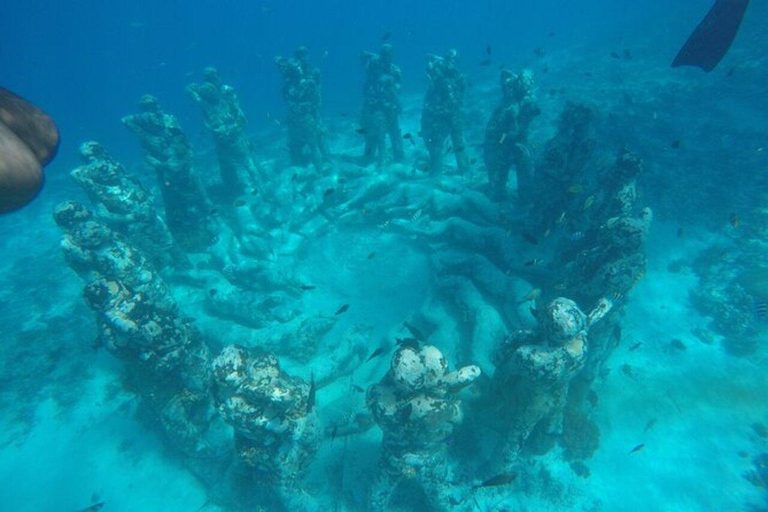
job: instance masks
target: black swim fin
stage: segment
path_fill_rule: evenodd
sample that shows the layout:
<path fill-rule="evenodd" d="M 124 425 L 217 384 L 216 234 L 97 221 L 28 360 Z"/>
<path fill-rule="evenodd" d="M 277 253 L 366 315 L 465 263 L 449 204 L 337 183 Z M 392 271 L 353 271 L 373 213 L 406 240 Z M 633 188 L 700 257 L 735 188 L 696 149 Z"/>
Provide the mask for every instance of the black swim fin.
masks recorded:
<path fill-rule="evenodd" d="M 716 0 L 715 4 L 689 37 L 673 61 L 672 67 L 685 66 L 696 66 L 708 72 L 715 68 L 725 55 L 734 40 L 750 0 Z"/>

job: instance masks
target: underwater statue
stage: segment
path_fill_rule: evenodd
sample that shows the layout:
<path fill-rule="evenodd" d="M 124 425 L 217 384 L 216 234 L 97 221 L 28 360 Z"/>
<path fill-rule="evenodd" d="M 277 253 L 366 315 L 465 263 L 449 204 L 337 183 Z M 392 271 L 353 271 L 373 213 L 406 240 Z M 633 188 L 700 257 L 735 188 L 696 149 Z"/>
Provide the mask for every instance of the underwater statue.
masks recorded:
<path fill-rule="evenodd" d="M 451 510 L 465 500 L 460 488 L 455 483 L 445 441 L 464 417 L 457 392 L 469 385 L 481 375 L 480 368 L 474 365 L 466 366 L 454 371 L 449 371 L 446 359 L 436 347 L 427 345 L 422 347 L 402 347 L 394 354 L 389 371 L 381 381 L 368 389 L 366 397 L 367 405 L 376 423 L 383 431 L 382 451 L 378 474 L 371 490 L 370 505 L 373 510 L 387 510 L 393 494 L 400 483 L 407 481 L 415 483 L 422 488 L 430 504 L 437 510 Z"/>
<path fill-rule="evenodd" d="M 0 214 L 20 208 L 33 199 L 42 187 L 44 183 L 43 167 L 53 159 L 58 149 L 60 138 L 58 130 L 52 119 L 40 109 L 7 89 L 0 87 Z"/>
<path fill-rule="evenodd" d="M 159 427 L 163 438 L 183 454 L 185 464 L 205 482 L 219 476 L 231 452 L 225 427 L 215 408 L 212 391 L 211 355 L 200 334 L 189 319 L 184 319 L 174 312 L 158 307 L 149 296 L 131 289 L 118 280 L 102 277 L 85 286 L 84 295 L 86 303 L 96 314 L 100 342 L 109 352 L 126 363 L 126 386 L 134 389 L 152 416 L 153 424 Z"/>
<path fill-rule="evenodd" d="M 256 165 L 252 158 L 250 144 L 245 131 L 247 120 L 241 108 L 236 92 L 232 86 L 223 84 L 217 70 L 208 66 L 203 72 L 203 83 L 190 83 L 186 88 L 187 94 L 201 109 L 205 125 L 213 136 L 218 157 L 223 196 L 232 197 L 241 194 L 247 181 L 255 181 L 257 172 Z"/>
<path fill-rule="evenodd" d="M 123 117 L 121 122 L 138 137 L 145 154 L 145 163 L 155 171 L 162 196 L 167 226 L 179 246 L 187 251 L 198 252 L 204 250 L 208 246 L 213 235 L 213 228 L 208 226 L 211 208 L 199 179 L 193 167 L 194 155 L 191 145 L 175 117 L 162 111 L 157 99 L 150 95 L 144 95 L 139 102 L 140 113 Z"/>
<path fill-rule="evenodd" d="M 562 432 L 563 415 L 571 380 L 583 369 L 589 349 L 588 334 L 591 327 L 608 313 L 613 305 L 608 299 L 601 299 L 589 314 L 584 314 L 573 300 L 558 298 L 537 312 L 538 326 L 536 330 L 520 330 L 508 337 L 497 350 L 493 359 L 496 369 L 491 383 L 495 399 L 502 404 L 495 418 L 504 435 L 497 452 L 500 464 L 506 468 L 514 463 L 534 430 L 542 431 L 551 436 L 557 436 Z"/>
<path fill-rule="evenodd" d="M 502 70 L 500 76 L 502 98 L 500 103 L 495 109 L 486 127 L 484 143 L 484 159 L 487 169 L 491 196 L 497 199 L 505 198 L 509 171 L 514 166 L 516 171 L 518 199 L 523 205 L 532 202 L 531 191 L 534 169 L 533 159 L 528 141 L 528 133 L 532 122 L 541 112 L 533 93 L 533 79 L 530 72 L 515 74 L 508 70 Z"/>
<path fill-rule="evenodd" d="M 72 171 L 71 175 L 82 188 L 94 206 L 96 219 L 106 224 L 115 231 L 121 233 L 151 261 L 160 269 L 171 262 L 171 256 L 177 254 L 174 250 L 174 242 L 165 223 L 159 215 L 154 203 L 154 198 L 135 177 L 129 175 L 123 166 L 116 160 L 97 142 L 86 142 L 80 146 L 80 156 L 85 163 Z"/>
<path fill-rule="evenodd" d="M 261 506 L 276 499 L 278 504 L 290 510 L 318 510 L 311 507 L 311 499 L 301 491 L 301 480 L 317 449 L 322 433 L 316 413 L 314 382 L 307 383 L 282 371 L 275 356 L 257 349 L 250 349 L 230 344 L 213 361 L 212 367 L 218 387 L 217 396 L 219 412 L 235 432 L 235 451 Z"/>
<path fill-rule="evenodd" d="M 430 172 L 439 173 L 443 163 L 445 140 L 450 137 L 456 159 L 457 167 L 460 172 L 467 171 L 468 161 L 463 130 L 463 114 L 462 110 L 466 88 L 466 79 L 456 66 L 457 50 L 451 49 L 442 57 L 434 55 L 428 57 L 427 70 L 428 84 L 421 119 L 421 135 L 427 146 L 430 156 Z"/>
<path fill-rule="evenodd" d="M 370 161 L 375 160 L 379 163 L 383 163 L 385 152 L 386 140 L 388 136 L 392 148 L 394 160 L 398 162 L 404 160 L 404 152 L 399 117 L 402 108 L 399 98 L 399 93 L 401 85 L 401 69 L 393 63 L 393 47 L 389 44 L 383 44 L 378 54 L 371 52 L 362 52 L 360 59 L 366 75 L 363 93 L 363 104 L 361 120 L 361 132 L 365 139 L 365 146 L 364 157 Z"/>
<path fill-rule="evenodd" d="M 276 57 L 274 62 L 283 79 L 282 93 L 287 107 L 286 125 L 288 130 L 288 142 L 291 165 L 300 166 L 312 163 L 318 171 L 323 170 L 323 162 L 330 156 L 326 140 L 327 131 L 322 121 L 321 112 L 322 99 L 321 94 L 321 74 L 319 69 L 308 62 L 308 49 L 302 45 L 295 51 L 294 58 Z"/>

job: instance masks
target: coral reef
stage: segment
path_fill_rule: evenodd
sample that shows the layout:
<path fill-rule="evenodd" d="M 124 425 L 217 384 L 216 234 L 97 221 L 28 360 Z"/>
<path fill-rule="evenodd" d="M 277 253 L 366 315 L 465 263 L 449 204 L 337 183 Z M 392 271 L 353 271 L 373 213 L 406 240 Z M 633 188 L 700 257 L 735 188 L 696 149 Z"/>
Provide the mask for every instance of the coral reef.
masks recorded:
<path fill-rule="evenodd" d="M 145 154 L 145 163 L 155 171 L 164 205 L 166 223 L 172 235 L 181 248 L 187 251 L 197 252 L 203 250 L 210 244 L 214 231 L 210 223 L 209 214 L 211 207 L 193 167 L 194 154 L 191 146 L 175 117 L 162 111 L 157 99 L 150 95 L 144 95 L 139 102 L 140 113 L 123 117 L 121 123 L 137 136 Z"/>
<path fill-rule="evenodd" d="M 417 483 L 424 491 L 430 503 L 440 510 L 452 510 L 463 501 L 452 475 L 452 467 L 449 462 L 445 440 L 453 432 L 454 426 L 462 420 L 463 415 L 457 391 L 470 384 L 480 376 L 480 368 L 473 365 L 449 372 L 447 360 L 435 346 L 427 345 L 422 347 L 400 347 L 393 356 L 390 369 L 383 379 L 367 390 L 367 405 L 376 423 L 383 431 L 382 452 L 378 475 L 372 489 L 370 503 L 373 510 L 386 510 L 396 487 L 405 480 Z"/>
<path fill-rule="evenodd" d="M 428 55 L 427 70 L 428 83 L 421 118 L 421 135 L 427 146 L 430 157 L 429 172 L 440 173 L 442 166 L 445 141 L 450 137 L 458 169 L 461 173 L 467 170 L 469 160 L 463 131 L 464 115 L 462 110 L 466 88 L 466 78 L 456 67 L 457 51 L 451 48 L 444 56 Z"/>
<path fill-rule="evenodd" d="M 308 49 L 302 45 L 296 50 L 293 58 L 275 57 L 275 63 L 283 79 L 282 93 L 287 107 L 286 124 L 288 131 L 288 143 L 291 165 L 300 166 L 312 163 L 318 171 L 323 169 L 323 162 L 330 156 L 326 138 L 326 129 L 321 118 L 321 75 L 319 69 L 308 62 Z"/>
<path fill-rule="evenodd" d="M 508 70 L 502 70 L 500 74 L 500 82 L 502 94 L 501 102 L 495 109 L 487 125 L 483 147 L 485 164 L 487 168 L 490 190 L 493 197 L 499 199 L 505 196 L 509 171 L 514 165 L 517 175 L 517 184 L 518 198 L 523 204 L 532 201 L 531 194 L 534 166 L 528 136 L 531 123 L 541 112 L 533 93 L 533 78 L 530 72 L 515 74 Z"/>
<path fill-rule="evenodd" d="M 404 157 L 404 152 L 399 117 L 402 108 L 399 98 L 399 94 L 401 82 L 401 69 L 392 62 L 393 56 L 393 47 L 389 44 L 383 44 L 378 54 L 371 52 L 363 52 L 360 57 L 366 76 L 363 92 L 363 104 L 361 120 L 361 131 L 365 139 L 365 146 L 364 157 L 370 161 L 374 159 L 380 163 L 384 162 L 386 139 L 388 136 L 395 161 L 402 161 Z"/>

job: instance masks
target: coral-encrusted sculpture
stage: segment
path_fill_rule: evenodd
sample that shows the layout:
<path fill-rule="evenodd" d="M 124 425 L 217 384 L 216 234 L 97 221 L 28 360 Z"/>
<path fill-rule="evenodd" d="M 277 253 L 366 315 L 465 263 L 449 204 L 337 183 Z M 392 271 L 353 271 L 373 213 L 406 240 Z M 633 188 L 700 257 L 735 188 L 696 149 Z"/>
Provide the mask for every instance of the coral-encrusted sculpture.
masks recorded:
<path fill-rule="evenodd" d="M 375 160 L 380 163 L 384 162 L 385 144 L 388 135 L 391 144 L 395 161 L 402 161 L 404 157 L 403 143 L 399 121 L 399 115 L 402 109 L 399 97 L 402 76 L 400 68 L 392 62 L 393 54 L 393 49 L 391 45 L 385 43 L 378 54 L 370 52 L 363 52 L 360 57 L 366 76 L 363 94 L 364 98 L 361 121 L 361 132 L 365 139 L 365 150 L 364 155 L 367 160 Z"/>
<path fill-rule="evenodd" d="M 147 295 L 134 291 L 116 279 L 100 278 L 86 286 L 84 293 L 86 303 L 96 314 L 101 342 L 109 352 L 126 362 L 130 384 L 160 422 L 164 436 L 191 459 L 222 460 L 229 451 L 223 431 L 221 421 L 216 412 L 211 393 L 212 377 L 210 366 L 211 356 L 199 333 L 189 321 L 172 312 L 158 308 Z"/>
<path fill-rule="evenodd" d="M 204 80 L 201 84 L 193 83 L 186 87 L 187 94 L 201 107 L 205 125 L 212 133 L 216 146 L 224 195 L 230 196 L 242 193 L 245 181 L 255 178 L 256 166 L 251 156 L 250 144 L 245 133 L 246 117 L 240 106 L 237 95 L 233 87 L 222 83 L 217 70 L 208 66 L 203 73 Z"/>
<path fill-rule="evenodd" d="M 501 198 L 505 195 L 509 171 L 514 166 L 516 170 L 518 197 L 523 203 L 532 202 L 531 191 L 533 176 L 533 162 L 528 141 L 528 132 L 533 119 L 541 113 L 533 93 L 533 79 L 529 72 L 524 72 L 518 75 L 503 69 L 500 76 L 502 95 L 501 103 L 496 107 L 486 128 L 484 144 L 484 158 L 487 169 L 491 194 L 494 198 Z"/>
<path fill-rule="evenodd" d="M 176 311 L 176 304 L 167 286 L 155 270 L 152 264 L 123 237 L 106 226 L 93 220 L 93 214 L 82 205 L 73 201 L 58 204 L 53 214 L 57 225 L 65 232 L 61 244 L 67 263 L 87 282 L 103 277 L 115 279 L 125 284 L 135 291 L 144 293 L 158 308 L 169 311 Z"/>
<path fill-rule="evenodd" d="M 511 335 L 499 348 L 494 356 L 496 371 L 493 378 L 493 389 L 497 400 L 504 404 L 500 411 L 500 426 L 506 430 L 498 454 L 505 467 L 514 462 L 534 429 L 541 429 L 551 435 L 561 434 L 563 412 L 568 394 L 570 382 L 585 364 L 588 348 L 587 334 L 591 326 L 606 315 L 613 305 L 606 299 L 601 300 L 589 315 L 584 314 L 572 300 L 558 297 L 537 313 L 539 327 L 537 331 L 522 330 Z"/>
<path fill-rule="evenodd" d="M 308 49 L 303 46 L 297 49 L 294 58 L 276 57 L 275 63 L 283 79 L 282 93 L 287 107 L 286 125 L 288 130 L 288 141 L 291 165 L 297 166 L 312 163 L 318 171 L 323 169 L 323 161 L 328 158 L 329 152 L 326 141 L 326 131 L 321 116 L 321 109 L 320 70 L 308 63 Z"/>
<path fill-rule="evenodd" d="M 285 506 L 301 507 L 299 482 L 316 449 L 322 433 L 314 408 L 314 390 L 311 385 L 299 379 L 291 377 L 281 371 L 275 355 L 230 344 L 214 361 L 212 367 L 218 387 L 219 412 L 234 429 L 236 449 L 239 459 L 248 469 L 255 482 L 276 492 Z"/>
<path fill-rule="evenodd" d="M 462 502 L 458 487 L 452 486 L 452 471 L 447 459 L 446 439 L 463 416 L 457 392 L 480 376 L 480 368 L 473 365 L 454 371 L 448 371 L 448 364 L 442 353 L 434 346 L 402 347 L 394 354 L 389 371 L 381 381 L 367 391 L 367 406 L 384 434 L 379 472 L 371 493 L 371 505 L 374 510 L 386 510 L 393 493 L 400 482 L 409 478 L 422 487 L 430 503 L 440 510 L 448 510 Z"/>
<path fill-rule="evenodd" d="M 157 99 L 150 95 L 144 95 L 139 102 L 140 113 L 123 117 L 121 122 L 136 135 L 145 153 L 145 161 L 156 173 L 165 209 L 165 219 L 172 234 L 181 247 L 189 251 L 200 251 L 210 244 L 212 230 L 208 228 L 210 207 L 199 179 L 194 173 L 193 164 L 194 156 L 192 148 L 175 117 L 162 111 Z"/>
<path fill-rule="evenodd" d="M 468 164 L 468 160 L 463 131 L 463 114 L 462 109 L 466 87 L 466 79 L 456 66 L 457 51 L 451 48 L 443 57 L 433 55 L 429 56 L 427 66 L 428 86 L 424 102 L 421 121 L 421 135 L 427 146 L 430 156 L 430 172 L 435 173 L 440 172 L 443 161 L 443 152 L 446 139 L 450 136 L 459 171 L 466 171 Z"/>
<path fill-rule="evenodd" d="M 106 223 L 114 230 L 124 235 L 154 263 L 161 267 L 170 262 L 169 254 L 173 246 L 173 240 L 164 222 L 159 216 L 155 207 L 153 198 L 137 179 L 129 175 L 121 164 L 111 157 L 98 142 L 86 142 L 80 146 L 80 154 L 85 163 L 71 172 L 72 177 L 81 186 L 96 209 L 95 214 L 97 219 Z"/>

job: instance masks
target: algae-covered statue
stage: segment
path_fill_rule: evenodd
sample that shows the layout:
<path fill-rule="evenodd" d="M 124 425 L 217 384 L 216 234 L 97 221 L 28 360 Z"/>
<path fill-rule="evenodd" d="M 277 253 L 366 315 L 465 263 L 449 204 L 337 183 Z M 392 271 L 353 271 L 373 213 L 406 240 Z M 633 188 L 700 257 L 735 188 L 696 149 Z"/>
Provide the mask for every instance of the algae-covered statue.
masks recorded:
<path fill-rule="evenodd" d="M 507 466 L 515 461 L 521 450 L 535 429 L 539 429 L 554 437 L 561 433 L 564 410 L 571 380 L 580 372 L 586 361 L 589 346 L 587 336 L 590 328 L 610 311 L 613 303 L 603 298 L 588 315 L 583 313 L 574 301 L 564 298 L 558 298 L 537 312 L 538 330 L 521 330 L 514 333 L 503 342 L 494 355 L 495 372 L 492 383 L 495 398 L 502 404 L 497 419 L 504 433 L 497 453 L 503 466 Z"/>
<path fill-rule="evenodd" d="M 383 164 L 385 152 L 386 138 L 389 137 L 395 162 L 405 159 L 399 117 L 402 108 L 399 98 L 402 74 L 400 68 L 393 63 L 393 47 L 389 44 L 384 44 L 378 54 L 371 52 L 363 52 L 360 58 L 366 75 L 363 94 L 363 106 L 361 120 L 361 132 L 365 139 L 365 150 L 364 155 L 367 160 L 375 160 Z"/>
<path fill-rule="evenodd" d="M 293 58 L 275 57 L 275 63 L 283 79 L 282 93 L 287 107 L 286 125 L 288 130 L 288 141 L 291 164 L 297 166 L 313 164 L 317 170 L 322 170 L 324 161 L 330 156 L 326 140 L 326 130 L 321 117 L 321 107 L 322 103 L 320 70 L 308 62 L 308 49 L 302 45 L 296 50 Z"/>
<path fill-rule="evenodd" d="M 463 114 L 462 109 L 466 88 L 466 79 L 456 66 L 457 51 L 451 48 L 444 56 L 429 55 L 427 69 L 428 84 L 421 119 L 421 135 L 425 142 L 430 156 L 430 172 L 437 173 L 442 169 L 445 140 L 450 136 L 459 172 L 468 168 L 468 160 L 463 130 Z"/>
<path fill-rule="evenodd" d="M 479 367 L 472 365 L 449 372 L 447 360 L 436 347 L 427 345 L 422 347 L 401 347 L 393 357 L 390 369 L 383 379 L 367 390 L 367 405 L 376 423 L 383 431 L 382 453 L 377 477 L 371 492 L 371 506 L 373 510 L 386 510 L 399 483 L 409 480 L 421 487 L 430 503 L 438 510 L 449 510 L 463 502 L 459 487 L 453 483 L 452 469 L 448 459 L 446 440 L 464 417 L 457 392 L 481 376 Z"/>
<path fill-rule="evenodd" d="M 514 166 L 516 171 L 518 198 L 523 204 L 531 202 L 531 190 L 534 168 L 528 137 L 531 123 L 541 112 L 533 93 L 533 78 L 528 71 L 516 75 L 508 70 L 502 70 L 500 77 L 502 96 L 501 102 L 495 109 L 486 127 L 484 146 L 484 159 L 487 169 L 491 195 L 499 200 L 505 196 L 509 171 Z"/>

